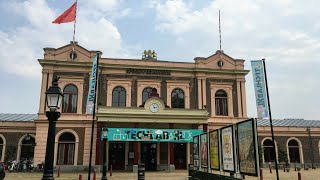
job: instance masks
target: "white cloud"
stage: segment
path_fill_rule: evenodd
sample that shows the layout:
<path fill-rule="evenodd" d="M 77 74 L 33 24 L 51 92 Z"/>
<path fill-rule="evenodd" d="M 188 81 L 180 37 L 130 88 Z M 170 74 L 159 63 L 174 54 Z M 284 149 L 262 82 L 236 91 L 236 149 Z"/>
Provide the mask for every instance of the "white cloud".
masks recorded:
<path fill-rule="evenodd" d="M 294 117 L 315 119 L 320 117 L 316 108 L 320 99 L 315 90 L 320 88 L 320 84 L 311 80 L 316 77 L 320 77 L 320 73 L 313 68 L 314 73 L 310 74 L 310 68 L 319 66 L 320 36 L 318 33 L 319 27 L 318 18 L 320 14 L 318 10 L 318 1 L 308 1 L 308 2 L 288 0 L 282 1 L 273 0 L 269 1 L 263 1 L 245 0 L 241 1 L 223 0 L 219 0 L 213 1 L 203 8 L 199 9 L 195 9 L 189 1 L 175 0 L 168 0 L 166 1 L 153 4 L 156 14 L 157 30 L 163 33 L 169 33 L 176 37 L 175 49 L 179 50 L 180 54 L 188 53 L 189 57 L 202 56 L 208 56 L 214 53 L 219 47 L 218 13 L 221 9 L 222 35 L 222 49 L 232 57 L 246 59 L 245 68 L 251 70 L 250 60 L 257 59 L 266 58 L 267 62 L 268 76 L 272 110 L 276 118 Z M 255 101 L 251 73 L 249 73 L 246 78 L 248 112 L 249 116 L 256 116 Z M 186 46 L 188 49 L 187 53 L 185 50 Z"/>
<path fill-rule="evenodd" d="M 53 12 L 44 0 L 29 0 L 27 1 L 12 1 L 6 2 L 6 5 L 13 8 L 12 13 L 19 16 L 25 20 L 26 24 L 6 32 L 0 30 L 0 56 L 1 70 L 12 74 L 16 74 L 25 77 L 40 78 L 41 72 L 41 67 L 36 59 L 43 58 L 43 47 L 50 47 L 57 48 L 72 41 L 73 23 L 62 24 L 58 25 L 50 23 L 62 12 Z M 84 47 L 91 48 L 88 50 L 101 50 L 108 53 L 108 55 L 114 55 L 123 53 L 121 42 L 121 36 L 117 28 L 109 21 L 102 16 L 93 17 L 99 20 L 93 20 L 90 15 L 88 16 L 89 10 L 84 10 L 83 13 L 79 12 L 77 19 L 76 40 Z M 111 7 L 115 7 L 118 1 L 98 1 L 98 0 L 93 3 Z"/>

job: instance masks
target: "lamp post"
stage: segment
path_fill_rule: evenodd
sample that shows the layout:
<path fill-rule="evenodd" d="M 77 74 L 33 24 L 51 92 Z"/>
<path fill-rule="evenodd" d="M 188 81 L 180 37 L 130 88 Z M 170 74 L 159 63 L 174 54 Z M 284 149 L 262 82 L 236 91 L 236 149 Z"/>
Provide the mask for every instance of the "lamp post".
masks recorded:
<path fill-rule="evenodd" d="M 101 137 L 103 141 L 103 172 L 101 180 L 107 180 L 107 162 L 106 158 L 107 160 L 106 155 L 107 157 L 106 152 L 106 143 L 108 140 L 108 129 L 105 125 L 102 129 L 102 135 Z"/>
<path fill-rule="evenodd" d="M 55 111 L 60 108 L 63 96 L 61 90 L 58 86 L 58 79 L 60 78 L 54 77 L 53 82 L 52 80 L 52 85 L 46 92 L 47 106 L 49 107 L 50 111 L 46 111 L 46 115 L 48 119 L 49 123 L 47 140 L 46 151 L 45 160 L 44 171 L 43 175 L 42 180 L 54 180 L 53 171 L 54 150 L 54 141 L 56 125 L 56 122 L 60 116 L 60 112 Z"/>

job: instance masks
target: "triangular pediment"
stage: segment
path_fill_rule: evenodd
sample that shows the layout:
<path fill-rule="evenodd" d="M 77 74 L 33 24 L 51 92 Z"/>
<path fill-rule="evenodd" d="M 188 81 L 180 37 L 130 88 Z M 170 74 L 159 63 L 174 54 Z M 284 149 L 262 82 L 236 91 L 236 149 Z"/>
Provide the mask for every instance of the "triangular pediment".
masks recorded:
<path fill-rule="evenodd" d="M 97 51 L 90 51 L 83 47 L 79 45 L 78 44 L 77 42 L 73 43 L 71 42 L 70 44 L 57 48 L 44 48 L 44 59 L 48 60 L 67 61 L 86 62 L 90 62 L 93 60 L 91 60 L 94 55 Z M 75 52 L 75 57 L 73 60 L 72 57 L 72 52 Z"/>
<path fill-rule="evenodd" d="M 236 60 L 226 54 L 222 51 L 218 50 L 216 53 L 206 58 L 202 57 L 198 57 L 194 59 L 198 67 L 217 69 L 239 69 L 239 65 L 242 66 L 243 66 L 243 64 L 244 60 Z"/>

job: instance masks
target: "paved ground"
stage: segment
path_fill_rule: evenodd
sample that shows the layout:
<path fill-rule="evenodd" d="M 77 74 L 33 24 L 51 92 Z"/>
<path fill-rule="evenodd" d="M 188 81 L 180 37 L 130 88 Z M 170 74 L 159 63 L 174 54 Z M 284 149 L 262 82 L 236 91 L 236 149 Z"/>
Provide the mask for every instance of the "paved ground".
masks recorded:
<path fill-rule="evenodd" d="M 187 171 L 177 171 L 173 173 L 163 172 L 146 172 L 145 180 L 184 180 L 187 175 Z M 41 173 L 6 173 L 6 177 L 5 180 L 37 180 L 41 179 L 42 175 Z M 129 172 L 114 172 L 111 178 L 108 173 L 108 180 L 137 180 L 137 174 Z M 79 174 L 82 174 L 82 180 L 87 180 L 87 172 L 75 173 L 68 173 L 62 172 L 60 177 L 55 177 L 56 180 L 79 180 Z M 320 169 L 315 169 L 317 170 L 300 171 L 302 180 L 320 180 Z M 298 180 L 298 173 L 292 169 L 289 173 L 281 171 L 279 171 L 280 175 L 280 180 Z M 276 179 L 276 175 L 274 170 L 271 175 L 268 169 L 264 169 L 263 174 L 264 180 L 272 180 Z M 257 180 L 257 177 L 252 177 L 246 176 L 246 180 Z M 101 173 L 97 173 L 97 180 L 101 180 Z"/>

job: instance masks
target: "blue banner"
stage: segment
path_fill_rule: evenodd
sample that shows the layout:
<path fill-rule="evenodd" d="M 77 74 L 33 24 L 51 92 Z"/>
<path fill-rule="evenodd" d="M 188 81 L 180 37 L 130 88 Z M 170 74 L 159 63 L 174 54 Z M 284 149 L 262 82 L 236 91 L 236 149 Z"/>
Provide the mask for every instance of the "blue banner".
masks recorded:
<path fill-rule="evenodd" d="M 86 114 L 92 114 L 95 107 L 94 103 L 95 95 L 95 86 L 97 78 L 97 76 L 96 71 L 98 67 L 97 63 L 98 53 L 93 57 L 93 61 L 92 68 L 91 77 L 89 85 L 89 89 L 87 102 L 86 107 Z"/>
<path fill-rule="evenodd" d="M 255 90 L 256 103 L 257 109 L 257 113 L 258 119 L 262 119 L 266 117 L 268 117 L 268 111 L 266 95 L 266 87 L 265 82 L 264 69 L 262 60 L 258 60 L 254 61 L 251 61 L 252 70 L 254 86 Z"/>
<path fill-rule="evenodd" d="M 103 139 L 108 138 L 108 141 L 136 141 L 157 142 L 193 142 L 193 137 L 203 133 L 203 130 L 189 129 L 157 129 L 135 128 L 108 128 L 108 132 L 106 137 L 106 133 L 101 133 L 101 138 Z"/>

